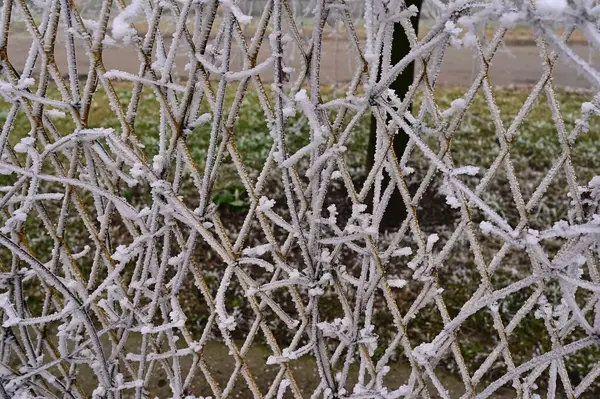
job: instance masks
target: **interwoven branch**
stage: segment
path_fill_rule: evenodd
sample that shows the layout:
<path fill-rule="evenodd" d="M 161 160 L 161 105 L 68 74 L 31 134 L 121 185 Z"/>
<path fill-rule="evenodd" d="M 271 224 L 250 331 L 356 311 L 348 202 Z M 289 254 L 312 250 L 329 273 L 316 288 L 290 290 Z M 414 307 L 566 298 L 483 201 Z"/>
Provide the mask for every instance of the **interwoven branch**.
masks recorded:
<path fill-rule="evenodd" d="M 600 226 L 600 177 L 582 183 L 572 159 L 578 139 L 589 130 L 600 107 L 600 93 L 584 104 L 574 126 L 566 124 L 551 76 L 559 57 L 600 87 L 600 72 L 570 48 L 568 39 L 577 29 L 600 51 L 599 8 L 593 1 L 430 1 L 426 7 L 439 18 L 420 39 L 409 20 L 418 11 L 394 0 L 317 0 L 301 3 L 291 0 L 269 0 L 258 3 L 227 0 L 105 0 L 89 3 L 72 0 L 3 0 L 0 30 L 0 96 L 4 123 L 0 135 L 0 315 L 0 397 L 146 398 L 160 395 L 156 375 L 163 374 L 171 397 L 229 396 L 394 398 L 401 397 L 488 398 L 504 386 L 513 397 L 533 398 L 541 380 L 552 398 L 561 390 L 570 398 L 597 391 L 600 360 L 590 365 L 587 374 L 574 381 L 566 358 L 586 350 L 597 350 L 600 342 L 600 276 L 598 269 Z M 504 119 L 488 69 L 507 32 L 519 23 L 533 30 L 544 71 L 515 117 Z M 521 127 L 536 103 L 545 99 L 562 151 L 530 192 L 523 189 L 514 160 Z M 457 163 L 455 140 L 479 92 L 483 95 L 499 151 L 486 169 Z M 480 67 L 471 84 L 447 108 L 436 98 L 436 83 L 449 47 L 470 47 Z M 353 74 L 344 91 L 327 89 L 325 71 L 327 31 L 344 36 Z M 469 299 L 458 309 L 449 308 L 443 273 L 460 267 L 455 254 L 466 251 L 478 277 Z M 488 314 L 489 329 L 497 334 L 494 349 L 482 354 L 475 368 L 464 357 L 464 323 L 482 312 Z M 373 114 L 378 122 L 374 166 L 359 177 L 345 153 L 358 137 L 361 121 Z M 259 103 L 269 148 L 257 169 L 248 163 L 245 126 L 240 114 L 248 103 Z M 525 355 L 511 350 L 515 331 L 535 315 L 543 324 L 552 348 Z M 570 208 L 568 220 L 550 220 L 540 227 L 534 214 L 555 182 L 565 185 Z M 458 216 L 450 231 L 427 225 L 419 207 L 431 199 L 430 190 L 438 191 Z M 219 184 L 234 180 L 244 189 L 244 215 L 229 223 L 230 210 L 218 204 Z M 113 48 L 138 56 L 137 74 L 107 67 L 103 57 Z M 397 64 L 390 63 L 392 33 L 401 26 L 412 44 L 410 53 Z M 387 89 L 412 61 L 417 64 L 415 82 L 407 94 Z M 381 226 L 388 207 L 406 207 L 408 216 L 398 227 L 383 234 Z M 17 65 L 8 44 L 20 34 L 32 43 L 25 61 Z M 308 393 L 299 381 L 303 359 L 309 359 L 318 377 Z M 500 194 L 517 216 L 511 218 L 492 201 L 497 178 L 507 183 Z M 412 321 L 426 311 L 436 313 L 440 323 L 424 333 Z M 148 96 L 160 107 L 151 124 L 140 122 Z M 410 138 L 404 153 L 394 153 L 393 138 L 404 133 Z M 195 154 L 191 136 L 206 135 L 201 160 Z M 226 346 L 228 359 L 209 358 L 210 345 Z M 476 29 L 494 22 L 498 28 L 489 42 Z M 118 124 L 112 127 L 97 118 L 108 106 Z M 252 353 L 258 346 L 270 352 L 257 369 Z M 499 286 L 496 275 L 515 267 L 520 272 Z M 516 310 L 503 311 L 498 303 L 518 296 Z M 397 364 L 407 369 L 405 377 L 385 377 Z M 214 372 L 220 362 L 232 364 L 225 377 Z M 310 131 L 298 145 L 299 123 Z M 450 376 L 463 388 L 458 392 L 447 387 Z M 399 191 L 403 203 L 389 203 L 395 190 Z M 184 75 L 175 66 L 183 57 L 187 63 Z M 55 54 L 64 50 L 66 69 Z"/>

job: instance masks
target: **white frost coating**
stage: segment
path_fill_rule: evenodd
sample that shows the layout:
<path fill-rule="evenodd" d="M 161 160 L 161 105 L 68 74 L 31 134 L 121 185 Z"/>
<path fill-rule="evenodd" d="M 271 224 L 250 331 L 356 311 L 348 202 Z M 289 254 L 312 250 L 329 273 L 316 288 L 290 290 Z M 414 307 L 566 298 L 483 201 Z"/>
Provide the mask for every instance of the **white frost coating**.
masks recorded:
<path fill-rule="evenodd" d="M 211 121 L 212 119 L 212 114 L 210 113 L 205 113 L 201 115 L 194 121 L 194 122 L 188 125 L 190 128 L 194 128 L 201 125 L 205 124 Z"/>
<path fill-rule="evenodd" d="M 46 115 L 52 118 L 54 118 L 61 119 L 66 117 L 66 113 L 62 111 L 55 109 L 45 109 L 44 112 Z"/>
<path fill-rule="evenodd" d="M 490 234 L 494 227 L 491 222 L 486 221 L 482 221 L 480 224 L 480 228 L 482 232 L 482 233 L 487 235 Z"/>
<path fill-rule="evenodd" d="M 97 384 L 91 398 L 146 397 L 158 369 L 166 378 L 165 397 L 197 399 L 196 383 L 214 391 L 212 397 L 238 396 L 239 381 L 248 385 L 247 396 L 332 398 L 491 397 L 504 385 L 517 397 L 594 397 L 599 386 L 600 368 L 584 349 L 598 347 L 600 322 L 599 281 L 600 177 L 594 161 L 582 173 L 579 155 L 591 155 L 598 122 L 600 71 L 555 32 L 581 31 L 592 47 L 600 49 L 599 6 L 590 1 L 425 1 L 421 10 L 388 0 L 345 1 L 135 0 L 104 2 L 35 1 L 3 2 L 0 41 L 11 43 L 15 34 L 32 46 L 21 61 L 10 50 L 4 54 L 0 93 L 4 101 L 0 139 L 0 338 L 0 378 L 3 397 L 42 398 L 68 387 L 75 398 L 85 377 Z M 515 27 L 526 30 L 540 52 L 539 76 L 522 104 L 488 80 L 490 69 Z M 461 56 L 472 57 L 475 67 L 469 86 L 440 90 L 439 77 L 451 47 L 462 47 Z M 591 92 L 557 99 L 556 62 L 589 80 Z M 555 126 L 556 152 L 547 150 L 548 140 L 528 141 L 533 106 L 542 103 L 544 125 Z M 373 168 L 365 170 L 357 154 L 366 149 L 370 115 L 376 116 Z M 208 351 L 215 349 L 239 374 L 209 376 Z M 408 55 L 392 63 L 392 32 L 403 29 L 411 48 Z M 266 339 L 264 363 L 273 364 L 273 378 L 266 378 L 248 355 Z M 416 81 L 408 93 L 395 93 L 390 86 L 413 63 Z M 314 392 L 298 391 L 302 364 L 315 364 Z M 526 319 L 541 343 L 514 349 Z M 433 25 L 422 35 L 412 31 L 409 18 L 418 14 L 432 16 Z M 469 338 L 485 345 L 475 362 L 459 350 Z M 410 204 L 403 220 L 392 223 L 387 210 Z M 409 140 L 405 150 L 391 152 L 391 139 L 399 133 Z M 397 358 L 415 366 L 408 375 L 393 373 Z M 233 187 L 245 200 L 229 202 L 219 195 Z M 466 337 L 462 327 L 475 319 L 479 332 Z M 448 373 L 466 386 L 446 385 Z M 323 22 L 305 29 L 306 19 Z M 13 21 L 23 22 L 24 29 L 13 30 Z M 519 109 L 505 113 L 509 101 Z M 538 166 L 539 152 L 549 161 Z"/>
<path fill-rule="evenodd" d="M 469 31 L 464 34 L 462 38 L 463 46 L 469 48 L 474 48 L 476 47 L 478 42 L 477 37 L 474 33 Z"/>
<path fill-rule="evenodd" d="M 296 93 L 294 97 L 297 102 L 308 102 L 310 101 L 307 94 L 306 90 L 303 89 Z"/>
<path fill-rule="evenodd" d="M 159 82 L 146 78 L 135 75 L 124 71 L 116 70 L 108 70 L 103 76 L 107 79 L 130 81 L 144 83 L 150 85 L 156 85 L 166 87 L 181 92 L 185 91 L 185 87 L 175 84 L 171 83 Z"/>
<path fill-rule="evenodd" d="M 409 256 L 410 255 L 413 253 L 411 248 L 409 247 L 405 247 L 403 248 L 397 249 L 393 251 L 392 256 L 397 257 Z"/>
<path fill-rule="evenodd" d="M 441 113 L 442 118 L 443 117 L 448 117 L 456 113 L 457 112 L 466 108 L 466 102 L 464 99 L 460 98 L 461 99 L 456 99 L 452 101 L 450 108 Z"/>
<path fill-rule="evenodd" d="M 262 244 L 264 245 L 259 245 L 255 247 L 251 248 L 247 248 L 243 250 L 243 254 L 247 256 L 260 256 L 270 251 L 272 248 L 271 244 Z"/>
<path fill-rule="evenodd" d="M 21 139 L 21 141 L 14 146 L 14 151 L 18 153 L 26 153 L 33 145 L 35 141 L 36 140 L 32 137 L 26 137 Z"/>
<path fill-rule="evenodd" d="M 163 170 L 165 166 L 165 160 L 163 155 L 158 154 L 153 157 L 152 169 L 155 173 L 160 174 Z"/>
<path fill-rule="evenodd" d="M 591 112 L 596 110 L 597 109 L 592 102 L 585 102 L 581 104 L 581 108 L 582 112 Z"/>
<path fill-rule="evenodd" d="M 0 294 L 0 307 L 4 311 L 5 319 L 2 326 L 6 328 L 15 325 L 19 324 L 21 320 L 17 315 L 13 307 L 8 294 Z"/>
<path fill-rule="evenodd" d="M 245 15 L 240 9 L 234 2 L 233 0 L 219 0 L 220 3 L 233 14 L 240 24 L 241 24 L 245 25 L 250 23 L 252 19 L 252 17 L 248 15 Z"/>
<path fill-rule="evenodd" d="M 432 249 L 434 245 L 438 240 L 439 242 L 439 236 L 436 234 L 431 234 L 427 239 L 427 246 L 426 248 L 427 252 L 431 252 Z"/>
<path fill-rule="evenodd" d="M 451 208 L 456 209 L 460 208 L 460 202 L 455 196 L 451 195 L 447 195 L 446 198 L 446 202 Z"/>
<path fill-rule="evenodd" d="M 277 393 L 277 399 L 284 399 L 284 396 L 286 391 L 291 384 L 291 383 L 289 379 L 283 379 L 280 384 Z"/>
<path fill-rule="evenodd" d="M 271 200 L 264 196 L 262 196 L 259 200 L 259 210 L 263 212 L 264 212 L 271 209 L 275 204 L 276 203 L 275 200 Z"/>
<path fill-rule="evenodd" d="M 34 79 L 30 77 L 26 78 L 21 78 L 19 81 L 19 82 L 16 87 L 17 89 L 22 90 L 27 89 L 35 84 L 35 79 Z"/>
<path fill-rule="evenodd" d="M 444 28 L 444 31 L 449 35 L 450 43 L 453 47 L 458 48 L 462 47 L 462 42 L 458 37 L 462 29 L 456 26 L 456 24 L 452 21 L 446 21 Z"/>
<path fill-rule="evenodd" d="M 137 34 L 137 31 L 130 25 L 140 12 L 141 12 L 144 0 L 132 0 L 132 2 L 126 7 L 113 19 L 112 26 L 112 37 L 117 40 L 129 41 L 133 35 Z"/>
<path fill-rule="evenodd" d="M 145 171 L 143 170 L 143 166 L 139 163 L 135 163 L 132 167 L 130 171 L 131 175 L 135 178 L 143 177 L 145 175 Z"/>
<path fill-rule="evenodd" d="M 288 117 L 290 117 L 295 116 L 296 112 L 295 108 L 292 106 L 287 106 L 283 108 L 282 113 L 283 111 L 283 116 Z"/>
<path fill-rule="evenodd" d="M 229 80 L 238 80 L 247 79 L 253 76 L 259 75 L 261 73 L 272 67 L 273 59 L 274 58 L 270 57 L 265 60 L 259 64 L 252 68 L 245 70 L 237 72 L 227 72 L 224 77 Z"/>
<path fill-rule="evenodd" d="M 518 12 L 510 12 L 506 13 L 500 17 L 500 22 L 505 26 L 510 29 L 512 29 L 516 27 L 519 22 L 523 21 L 526 17 L 526 13 L 522 11 Z"/>
<path fill-rule="evenodd" d="M 318 140 L 313 142 L 302 148 L 282 162 L 280 166 L 283 168 L 289 168 L 299 161 L 303 157 L 307 155 L 312 151 L 319 147 L 323 142 Z"/>
<path fill-rule="evenodd" d="M 463 166 L 465 167 L 461 167 L 453 169 L 452 174 L 453 175 L 461 175 L 465 174 L 470 176 L 474 176 L 478 174 L 479 172 L 479 167 L 473 166 Z"/>
<path fill-rule="evenodd" d="M 536 0 L 535 3 L 537 8 L 540 13 L 549 15 L 553 15 L 557 16 L 565 12 L 569 8 L 568 5 L 567 0 Z"/>
<path fill-rule="evenodd" d="M 423 343 L 418 346 L 413 350 L 412 354 L 419 364 L 423 365 L 427 364 L 430 358 L 436 355 L 436 349 L 434 344 L 430 343 Z"/>
<path fill-rule="evenodd" d="M 407 281 L 403 279 L 396 278 L 394 279 L 389 279 L 388 282 L 389 286 L 395 288 L 402 288 L 407 285 Z"/>

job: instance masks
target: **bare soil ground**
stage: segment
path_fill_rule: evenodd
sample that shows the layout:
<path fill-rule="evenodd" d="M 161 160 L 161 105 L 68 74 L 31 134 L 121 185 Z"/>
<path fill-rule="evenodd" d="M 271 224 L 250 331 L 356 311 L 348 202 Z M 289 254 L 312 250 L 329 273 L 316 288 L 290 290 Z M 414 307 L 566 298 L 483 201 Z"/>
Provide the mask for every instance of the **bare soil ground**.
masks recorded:
<path fill-rule="evenodd" d="M 202 350 L 202 357 L 213 377 L 219 385 L 220 389 L 224 390 L 230 382 L 230 377 L 235 368 L 235 362 L 226 345 L 216 341 L 207 341 Z M 245 357 L 246 361 L 245 366 L 250 370 L 255 379 L 256 384 L 263 395 L 267 393 L 280 368 L 276 365 L 266 365 L 267 358 L 271 355 L 270 348 L 257 344 L 252 344 Z M 296 383 L 303 396 L 310 397 L 320 382 L 316 364 L 313 357 L 305 356 L 289 363 Z M 150 381 L 147 398 L 166 398 L 172 395 L 168 379 L 158 363 L 153 366 L 155 368 Z M 388 386 L 398 386 L 408 381 L 411 369 L 405 358 L 389 363 L 390 369 L 384 380 Z M 438 367 L 435 371 L 442 384 L 448 389 L 448 393 L 451 398 L 458 398 L 464 394 L 464 386 L 462 382 L 448 372 Z M 214 396 L 201 371 L 198 369 L 189 386 L 189 391 L 183 394 L 191 394 L 203 396 Z M 232 398 L 249 398 L 253 396 L 241 372 L 233 382 Z M 88 377 L 79 376 L 78 380 L 81 384 L 81 389 L 90 394 L 96 387 L 95 378 L 90 370 L 85 369 L 81 372 L 90 372 Z M 127 352 L 140 353 L 141 336 L 129 336 Z M 192 362 L 191 356 L 186 356 L 179 359 L 182 372 L 182 379 L 186 377 Z M 353 364 L 350 371 L 347 387 L 353 387 L 356 382 L 358 373 L 358 364 Z M 501 389 L 491 398 L 506 399 L 514 397 L 515 393 L 507 389 Z M 440 397 L 432 385 L 428 387 L 431 396 L 435 398 Z M 127 398 L 134 390 L 128 390 L 124 393 Z M 236 342 L 237 347 L 241 349 L 243 342 Z M 288 387 L 287 397 L 293 397 Z"/>
<path fill-rule="evenodd" d="M 499 49 L 491 64 L 490 77 L 493 85 L 502 86 L 514 85 L 519 86 L 536 84 L 542 74 L 543 70 L 538 49 L 532 45 L 509 45 Z M 349 82 L 355 69 L 355 56 L 349 47 L 348 42 L 340 39 L 323 41 L 322 54 L 322 80 L 325 84 L 339 82 Z M 438 82 L 450 86 L 468 86 L 479 69 L 479 61 L 473 59 L 472 49 L 459 49 L 449 48 L 446 52 Z M 103 55 L 103 61 L 107 70 L 115 69 L 137 74 L 139 67 L 138 56 L 133 48 L 120 46 L 105 48 Z M 576 68 L 559 59 L 553 70 L 553 81 L 555 85 L 563 87 L 590 88 L 590 83 Z M 8 58 L 18 71 L 22 71 L 31 45 L 31 40 L 28 33 L 11 35 L 8 46 Z M 593 65 L 600 66 L 600 57 L 597 53 L 591 56 L 587 44 L 575 43 L 570 46 L 583 59 L 591 61 Z M 65 44 L 57 42 L 54 55 L 59 69 L 64 75 L 68 72 Z M 86 77 L 89 69 L 89 59 L 79 41 L 77 45 L 78 65 L 78 72 L 81 77 Z M 182 49 L 176 57 L 175 75 L 186 77 L 185 65 L 189 62 L 187 52 Z M 297 69 L 296 74 L 301 67 L 298 49 L 292 49 L 286 60 L 292 59 L 292 66 Z M 232 71 L 241 69 L 241 52 L 233 50 Z M 269 54 L 269 46 L 265 42 L 259 54 L 259 61 L 266 59 Z M 267 84 L 272 73 L 267 73 L 263 76 Z M 170 39 L 166 39 L 166 45 L 170 46 Z"/>

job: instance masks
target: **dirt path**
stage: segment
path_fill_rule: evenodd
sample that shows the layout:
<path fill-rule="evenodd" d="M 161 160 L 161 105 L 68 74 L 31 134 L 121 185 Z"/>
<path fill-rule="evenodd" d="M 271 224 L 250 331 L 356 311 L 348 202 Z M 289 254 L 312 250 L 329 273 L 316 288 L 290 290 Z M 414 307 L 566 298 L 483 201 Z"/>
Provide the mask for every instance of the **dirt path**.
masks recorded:
<path fill-rule="evenodd" d="M 249 398 L 254 397 L 241 373 L 234 381 L 230 382 L 230 377 L 235 367 L 234 358 L 228 354 L 229 350 L 223 343 L 216 341 L 207 341 L 202 350 L 202 358 L 213 377 L 219 385 L 221 390 L 225 390 L 229 383 L 233 384 L 230 397 L 237 398 Z M 271 352 L 268 348 L 254 343 L 246 354 L 246 367 L 250 370 L 261 393 L 265 396 L 280 369 L 278 365 L 265 365 Z M 304 398 L 310 397 L 320 382 L 315 361 L 312 356 L 305 356 L 289 363 L 293 373 L 295 381 Z M 169 381 L 160 365 L 156 363 L 154 367 L 148 388 L 148 398 L 166 398 L 172 395 L 169 385 Z M 411 369 L 403 360 L 388 363 L 390 370 L 384 379 L 384 384 L 389 387 L 397 387 L 408 382 Z M 439 366 L 434 372 L 448 392 L 450 398 L 460 398 L 464 393 L 464 385 L 458 378 Z M 186 394 L 215 397 L 200 368 L 196 368 L 193 378 L 189 386 L 189 390 Z M 82 368 L 78 377 L 82 389 L 87 393 L 91 393 L 96 386 L 96 379 L 88 368 Z M 140 352 L 141 337 L 131 334 L 126 347 L 126 352 L 136 354 Z M 190 355 L 179 358 L 182 375 L 185 379 L 192 364 Z M 356 384 L 358 372 L 358 364 L 353 364 L 350 369 L 349 376 L 346 386 L 351 388 Z M 515 397 L 515 393 L 507 389 L 500 389 L 490 398 L 507 399 Z M 428 389 L 433 398 L 441 397 L 430 383 Z M 134 390 L 126 390 L 123 397 L 128 397 Z M 285 398 L 292 398 L 289 387 Z M 238 349 L 242 347 L 243 342 L 237 342 Z"/>
<path fill-rule="evenodd" d="M 538 81 L 543 71 L 538 50 L 535 46 L 515 46 L 500 48 L 491 65 L 490 76 L 493 85 L 532 85 Z M 331 40 L 323 41 L 322 58 L 322 79 L 323 83 L 345 82 L 350 80 L 354 69 L 355 59 L 346 42 Z M 459 86 L 469 85 L 477 71 L 477 64 L 473 60 L 471 49 L 458 49 L 450 48 L 446 53 L 438 82 L 444 85 Z M 107 70 L 115 69 L 138 74 L 139 61 L 133 48 L 120 46 L 104 49 L 103 60 Z M 576 68 L 559 59 L 554 68 L 553 80 L 556 85 L 580 88 L 591 88 L 588 80 L 579 74 Z M 8 48 L 8 58 L 19 72 L 23 69 L 30 45 L 30 38 L 25 34 L 10 36 Z M 59 42 L 56 47 L 55 56 L 59 69 L 63 74 L 67 74 L 67 64 L 64 44 Z M 83 48 L 77 45 L 79 76 L 86 77 L 89 66 L 89 60 Z M 176 57 L 175 72 L 181 76 L 187 76 L 184 66 L 188 61 L 187 54 L 182 51 Z M 589 60 L 589 51 L 587 45 L 575 44 L 570 47 L 584 59 Z M 232 70 L 239 70 L 241 66 L 241 55 L 234 50 Z M 259 57 L 259 61 L 265 59 L 269 54 L 268 45 L 263 45 Z M 596 54 L 592 60 L 596 67 L 600 66 L 600 57 Z M 299 69 L 300 65 L 296 51 L 295 61 L 292 61 L 293 67 Z M 265 73 L 264 77 L 267 84 L 273 73 Z"/>

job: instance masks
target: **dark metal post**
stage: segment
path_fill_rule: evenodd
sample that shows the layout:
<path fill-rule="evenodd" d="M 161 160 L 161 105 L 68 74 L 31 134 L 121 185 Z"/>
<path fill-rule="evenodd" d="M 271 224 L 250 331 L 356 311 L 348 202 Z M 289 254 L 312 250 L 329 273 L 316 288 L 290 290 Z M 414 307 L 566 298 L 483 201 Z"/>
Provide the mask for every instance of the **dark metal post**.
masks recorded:
<path fill-rule="evenodd" d="M 381 224 L 382 229 L 399 225 L 406 218 L 407 212 L 398 190 L 396 189 L 393 193 Z M 391 63 L 396 64 L 410 52 L 410 44 L 403 27 L 400 23 L 396 23 L 394 27 L 391 58 Z M 407 92 L 414 79 L 414 62 L 409 64 L 390 87 L 402 99 Z M 367 158 L 367 173 L 372 167 L 374 162 L 374 158 L 376 139 L 376 119 L 372 115 Z M 399 131 L 394 140 L 394 150 L 397 156 L 401 157 L 408 142 L 408 137 L 403 131 Z M 423 0 L 406 0 L 406 6 L 415 5 L 419 10 L 419 14 L 411 18 L 412 25 L 417 33 L 420 13 Z M 386 173 L 384 173 L 384 188 L 390 180 Z"/>

